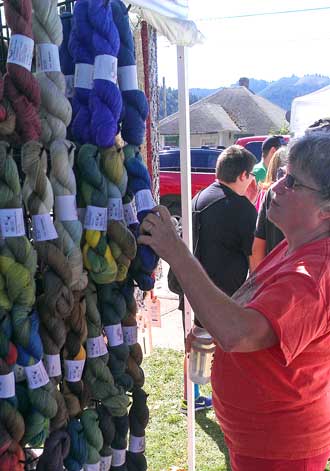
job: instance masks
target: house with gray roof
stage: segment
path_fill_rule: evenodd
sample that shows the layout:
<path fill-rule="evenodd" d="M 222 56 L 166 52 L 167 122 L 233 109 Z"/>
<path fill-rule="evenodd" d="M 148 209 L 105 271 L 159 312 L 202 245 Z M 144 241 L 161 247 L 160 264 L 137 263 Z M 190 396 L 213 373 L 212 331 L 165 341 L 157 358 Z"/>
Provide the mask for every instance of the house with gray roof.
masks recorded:
<path fill-rule="evenodd" d="M 287 122 L 285 118 L 285 110 L 262 97 L 255 94 L 244 85 L 230 88 L 223 88 L 212 94 L 196 102 L 190 106 L 191 147 L 199 147 L 205 145 L 214 147 L 231 145 L 239 137 L 255 135 L 265 135 L 278 132 Z M 178 145 L 179 127 L 179 113 L 177 112 L 160 121 L 159 126 L 161 145 Z"/>

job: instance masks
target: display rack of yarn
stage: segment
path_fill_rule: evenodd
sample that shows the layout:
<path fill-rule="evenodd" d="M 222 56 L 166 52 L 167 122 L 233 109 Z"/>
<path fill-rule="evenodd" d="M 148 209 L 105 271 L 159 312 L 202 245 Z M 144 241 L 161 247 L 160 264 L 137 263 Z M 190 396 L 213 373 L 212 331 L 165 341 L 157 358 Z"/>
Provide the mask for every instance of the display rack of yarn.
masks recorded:
<path fill-rule="evenodd" d="M 31 72 L 31 68 L 34 45 L 32 30 L 32 0 L 24 0 L 18 1 L 4 0 L 4 8 L 6 23 L 11 32 L 11 36 L 6 65 L 7 71 L 4 77 L 4 93 L 16 115 L 15 132 L 11 137 L 15 137 L 18 142 L 23 143 L 33 139 L 39 139 L 41 132 L 41 126 L 38 113 L 40 104 L 40 91 L 38 82 Z"/>
<path fill-rule="evenodd" d="M 144 93 L 138 87 L 134 42 L 129 23 L 128 8 L 119 0 L 115 0 L 111 3 L 113 15 L 120 37 L 120 47 L 118 57 L 118 79 L 123 101 L 123 108 L 121 128 L 121 135 L 128 145 L 124 148 L 125 156 L 125 164 L 128 175 L 128 189 L 135 197 L 135 201 L 138 214 L 138 221 L 142 221 L 144 217 L 155 205 L 151 192 L 151 182 L 150 177 L 139 150 L 139 146 L 143 143 L 145 132 L 145 123 L 148 113 L 148 104 Z M 158 258 L 150 248 L 145 246 L 138 246 L 137 256 L 131 268 L 131 273 L 140 288 L 145 291 L 153 288 L 154 282 L 152 274 L 158 263 Z M 131 228 L 137 238 L 139 231 L 139 226 L 132 223 Z"/>
<path fill-rule="evenodd" d="M 2 452 L 0 458 L 0 469 L 8 470 L 12 469 L 23 470 L 23 465 L 19 462 L 24 459 L 24 453 L 19 444 L 24 435 L 25 429 L 24 420 L 17 408 L 17 400 L 15 386 L 14 368 L 17 360 L 17 349 L 13 342 L 13 330 L 10 313 L 14 303 L 13 294 L 8 291 L 12 286 L 13 276 L 13 269 L 17 271 L 18 266 L 15 257 L 16 249 L 14 253 L 9 249 L 14 245 L 18 248 L 20 240 L 25 237 L 25 231 L 21 203 L 21 191 L 17 168 L 12 156 L 12 150 L 8 143 L 0 141 L 0 187 L 1 191 L 0 206 L 0 226 L 1 230 L 0 259 L 0 281 L 1 285 L 0 294 L 0 421 L 1 425 L 0 442 L 0 448 Z M 23 284 L 23 288 L 29 291 L 29 286 Z M 12 261 L 7 258 L 13 253 Z M 25 269 L 24 264 L 21 268 L 22 273 Z"/>
<path fill-rule="evenodd" d="M 72 111 L 71 104 L 65 95 L 66 83 L 64 76 L 61 71 L 59 56 L 59 47 L 63 40 L 63 34 L 62 25 L 57 8 L 57 0 L 32 0 L 33 12 L 33 31 L 36 47 L 36 77 L 39 83 L 41 94 L 40 118 L 42 127 L 41 140 L 44 145 L 48 148 L 52 141 L 59 139 L 66 139 L 67 127 L 71 123 Z"/>

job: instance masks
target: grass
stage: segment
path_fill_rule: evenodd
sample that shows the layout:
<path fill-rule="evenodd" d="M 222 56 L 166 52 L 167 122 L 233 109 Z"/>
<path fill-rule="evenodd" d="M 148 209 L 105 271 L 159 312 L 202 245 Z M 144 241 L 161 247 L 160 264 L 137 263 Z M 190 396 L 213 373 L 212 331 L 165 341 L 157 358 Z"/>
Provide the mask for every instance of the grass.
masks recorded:
<path fill-rule="evenodd" d="M 148 470 L 153 471 L 169 471 L 173 466 L 187 470 L 187 418 L 179 412 L 180 403 L 183 392 L 183 353 L 174 350 L 156 349 L 151 356 L 144 359 L 143 366 L 146 377 L 145 391 L 149 394 L 148 403 L 150 411 L 150 421 L 146 431 Z M 203 471 L 230 471 L 229 459 L 221 430 L 217 423 L 213 410 L 196 412 L 196 470 Z M 206 386 L 202 389 L 205 394 L 210 394 L 210 387 Z"/>
<path fill-rule="evenodd" d="M 146 431 L 147 442 L 146 453 L 149 471 L 169 471 L 175 467 L 184 470 L 188 470 L 187 459 L 187 418 L 179 412 L 180 402 L 183 390 L 183 353 L 173 350 L 155 349 L 150 357 L 144 359 L 143 366 L 146 377 L 145 391 L 149 394 L 148 403 L 150 411 L 150 421 Z M 199 411 L 196 415 L 196 471 L 231 471 L 228 454 L 222 433 L 217 423 L 213 410 Z M 206 386 L 202 391 L 206 394 L 210 394 L 210 387 Z M 325 470 L 330 470 L 329 464 Z"/>

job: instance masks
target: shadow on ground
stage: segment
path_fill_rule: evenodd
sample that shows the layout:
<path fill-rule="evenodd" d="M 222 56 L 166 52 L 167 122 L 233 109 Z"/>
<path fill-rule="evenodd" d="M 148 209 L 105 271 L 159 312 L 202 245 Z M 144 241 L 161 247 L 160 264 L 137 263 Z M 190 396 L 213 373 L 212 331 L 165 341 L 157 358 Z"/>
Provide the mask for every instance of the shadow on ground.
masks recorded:
<path fill-rule="evenodd" d="M 207 411 L 205 410 L 203 411 L 198 411 L 195 416 L 195 419 L 198 424 L 203 430 L 217 445 L 220 452 L 224 455 L 226 464 L 227 471 L 231 471 L 230 460 L 228 450 L 225 443 L 223 434 L 217 422 L 207 416 Z"/>

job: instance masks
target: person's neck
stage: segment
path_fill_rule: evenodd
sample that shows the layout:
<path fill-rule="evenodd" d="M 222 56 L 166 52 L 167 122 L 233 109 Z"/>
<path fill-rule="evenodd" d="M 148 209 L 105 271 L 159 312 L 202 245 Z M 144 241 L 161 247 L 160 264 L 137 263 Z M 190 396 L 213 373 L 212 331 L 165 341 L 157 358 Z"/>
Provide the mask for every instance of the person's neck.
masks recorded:
<path fill-rule="evenodd" d="M 217 182 L 224 185 L 228 187 L 233 191 L 238 194 L 239 194 L 238 187 L 236 182 L 230 183 L 228 183 L 219 179 L 216 179 Z"/>
<path fill-rule="evenodd" d="M 323 239 L 329 237 L 330 237 L 330 229 L 327 227 L 318 227 L 315 231 L 307 233 L 306 230 L 302 230 L 290 237 L 286 236 L 287 244 L 288 242 L 288 247 L 287 254 L 289 255 L 299 248 L 299 247 L 308 243 Z"/>
<path fill-rule="evenodd" d="M 263 164 L 266 169 L 268 169 L 269 161 L 268 162 L 267 158 L 262 157 L 261 159 L 261 163 Z"/>

